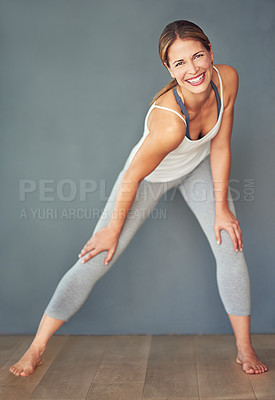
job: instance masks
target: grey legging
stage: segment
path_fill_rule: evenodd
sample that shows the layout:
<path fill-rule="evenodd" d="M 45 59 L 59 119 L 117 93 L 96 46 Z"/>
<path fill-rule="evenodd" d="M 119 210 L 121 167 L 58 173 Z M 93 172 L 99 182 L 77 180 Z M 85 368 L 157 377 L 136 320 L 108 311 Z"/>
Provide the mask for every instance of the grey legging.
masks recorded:
<path fill-rule="evenodd" d="M 135 234 L 154 208 L 161 197 L 171 188 L 178 188 L 186 202 L 197 218 L 209 242 L 215 258 L 218 289 L 222 302 L 227 313 L 240 316 L 250 315 L 250 284 L 248 270 L 243 252 L 235 252 L 232 241 L 227 231 L 221 230 L 222 243 L 218 245 L 215 236 L 214 229 L 215 207 L 213 185 L 210 163 L 210 156 L 207 156 L 193 171 L 179 179 L 163 183 L 154 183 L 143 180 L 140 185 L 134 201 L 124 223 L 119 239 L 115 254 L 107 266 L 104 265 L 104 260 L 108 251 L 103 251 L 84 264 L 78 259 L 74 265 L 67 271 L 59 283 L 45 311 L 46 314 L 54 318 L 66 321 L 79 310 L 89 295 L 94 285 L 114 264 L 133 238 Z M 118 189 L 126 168 L 126 163 L 118 176 L 102 214 L 98 221 L 93 233 L 107 225 L 112 213 Z M 229 187 L 228 192 L 229 209 L 236 215 L 233 199 Z"/>

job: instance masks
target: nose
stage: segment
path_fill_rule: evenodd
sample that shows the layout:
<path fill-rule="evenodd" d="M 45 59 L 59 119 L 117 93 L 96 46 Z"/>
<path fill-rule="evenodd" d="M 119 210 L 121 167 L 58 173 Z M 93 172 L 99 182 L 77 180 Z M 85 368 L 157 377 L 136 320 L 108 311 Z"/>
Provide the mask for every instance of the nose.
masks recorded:
<path fill-rule="evenodd" d="M 187 69 L 187 73 L 192 74 L 196 73 L 197 70 L 196 67 L 192 61 L 191 60 L 188 64 Z"/>

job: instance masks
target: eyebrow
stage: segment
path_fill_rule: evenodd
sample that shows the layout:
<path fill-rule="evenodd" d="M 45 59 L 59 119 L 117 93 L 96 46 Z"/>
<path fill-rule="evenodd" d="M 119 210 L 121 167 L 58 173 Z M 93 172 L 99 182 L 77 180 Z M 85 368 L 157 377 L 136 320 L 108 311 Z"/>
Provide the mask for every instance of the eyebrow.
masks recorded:
<path fill-rule="evenodd" d="M 203 52 L 203 50 L 199 51 L 192 55 L 194 56 L 198 54 L 199 53 Z M 184 59 L 179 59 L 181 60 L 177 60 L 172 64 L 174 64 L 180 61 L 184 61 Z"/>

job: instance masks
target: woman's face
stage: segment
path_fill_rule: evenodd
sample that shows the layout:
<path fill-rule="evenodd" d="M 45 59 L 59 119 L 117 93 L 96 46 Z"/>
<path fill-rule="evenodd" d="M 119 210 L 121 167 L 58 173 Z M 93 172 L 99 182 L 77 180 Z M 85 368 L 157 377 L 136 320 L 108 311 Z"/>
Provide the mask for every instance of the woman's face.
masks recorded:
<path fill-rule="evenodd" d="M 208 52 L 201 42 L 193 39 L 177 39 L 170 47 L 168 51 L 168 59 L 170 67 L 165 64 L 169 71 L 172 77 L 176 79 L 178 83 L 184 90 L 186 89 L 194 93 L 199 93 L 204 92 L 210 83 L 213 71 L 211 62 L 214 58 L 212 50 Z"/>

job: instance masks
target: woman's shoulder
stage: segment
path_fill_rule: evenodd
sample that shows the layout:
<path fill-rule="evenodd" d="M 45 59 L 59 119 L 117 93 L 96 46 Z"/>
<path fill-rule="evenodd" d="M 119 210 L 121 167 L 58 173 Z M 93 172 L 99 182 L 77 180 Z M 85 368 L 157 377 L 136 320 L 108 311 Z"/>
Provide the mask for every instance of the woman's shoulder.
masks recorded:
<path fill-rule="evenodd" d="M 215 66 L 219 72 L 224 81 L 237 81 L 238 79 L 238 73 L 236 69 L 232 66 L 223 64 L 216 64 Z"/>
<path fill-rule="evenodd" d="M 182 127 L 182 123 L 185 127 L 185 119 L 181 112 L 180 108 L 176 101 L 175 96 L 173 92 L 174 87 L 161 95 L 157 99 L 154 103 L 155 106 L 152 114 L 156 114 L 160 118 L 167 121 L 168 124 L 173 124 L 178 127 Z"/>
<path fill-rule="evenodd" d="M 173 89 L 174 88 L 170 89 L 159 97 L 157 99 L 154 103 L 154 106 L 149 115 L 147 121 L 147 126 L 149 131 L 154 127 L 157 131 L 161 131 L 166 128 L 171 131 L 179 132 L 181 136 L 183 129 L 185 133 L 185 127 L 186 125 L 184 116 L 181 113 L 181 111 L 174 97 Z"/>
<path fill-rule="evenodd" d="M 239 76 L 237 71 L 233 66 L 222 64 L 218 64 L 216 65 L 215 65 L 220 75 L 222 82 L 223 86 L 224 100 L 224 107 L 226 108 L 232 100 L 234 101 L 236 97 L 238 90 L 239 80 Z"/>

